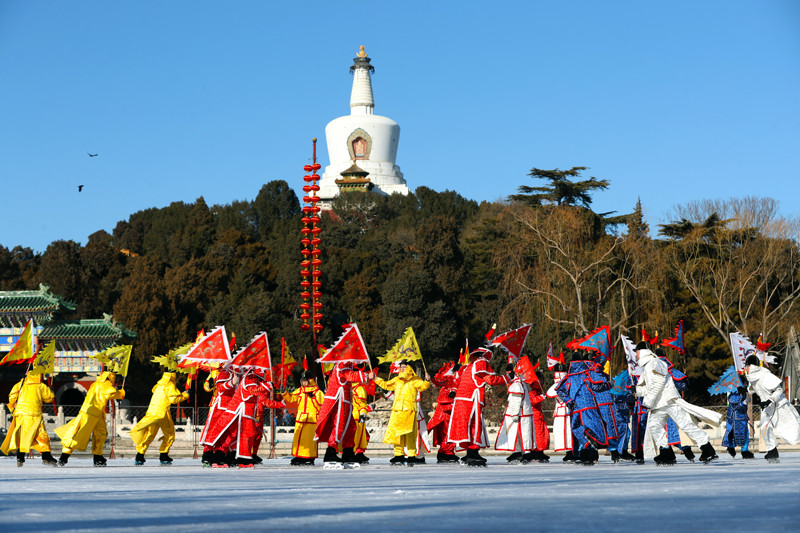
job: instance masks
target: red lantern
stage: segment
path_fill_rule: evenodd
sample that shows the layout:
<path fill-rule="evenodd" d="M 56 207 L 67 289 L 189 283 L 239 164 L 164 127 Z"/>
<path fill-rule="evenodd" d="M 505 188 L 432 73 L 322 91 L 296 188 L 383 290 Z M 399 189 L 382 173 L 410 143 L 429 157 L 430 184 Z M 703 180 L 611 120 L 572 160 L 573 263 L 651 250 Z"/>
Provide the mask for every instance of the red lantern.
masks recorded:
<path fill-rule="evenodd" d="M 319 302 L 314 302 L 313 304 L 313 308 L 316 310 L 321 309 L 323 306 L 323 304 Z"/>
<path fill-rule="evenodd" d="M 312 229 L 308 227 L 304 227 L 301 229 L 301 233 L 305 235 L 307 235 L 311 233 L 312 231 Z"/>
<path fill-rule="evenodd" d="M 315 183 L 310 186 L 312 191 L 318 191 L 320 190 L 320 186 L 317 184 Z"/>
<path fill-rule="evenodd" d="M 313 256 L 317 256 L 321 255 L 322 251 L 318 248 L 316 248 L 312 250 L 311 253 Z"/>
<path fill-rule="evenodd" d="M 305 288 L 308 289 L 306 288 L 310 287 L 312 282 L 307 281 L 303 280 L 305 281 L 301 281 L 300 285 Z"/>
<path fill-rule="evenodd" d="M 304 320 L 308 320 L 310 317 L 311 316 L 307 313 L 302 313 L 300 316 L 300 318 Z"/>
<path fill-rule="evenodd" d="M 306 299 L 307 299 L 312 296 L 311 295 L 309 292 L 305 291 L 301 293 L 301 298 Z M 313 294 L 317 294 L 316 292 Z"/>
<path fill-rule="evenodd" d="M 317 235 L 318 235 L 322 232 L 321 228 L 317 227 L 315 227 L 311 229 L 311 233 L 316 236 Z"/>
<path fill-rule="evenodd" d="M 319 313 L 315 313 L 313 316 L 313 319 L 318 322 L 320 320 L 323 318 L 323 314 Z"/>
<path fill-rule="evenodd" d="M 310 328 L 311 327 L 307 324 L 303 324 L 299 327 L 304 331 L 308 331 Z M 315 328 L 316 330 L 316 325 Z"/>
<path fill-rule="evenodd" d="M 318 291 L 315 291 L 311 294 L 315 300 L 321 297 L 322 295 L 322 293 Z M 303 297 L 306 298 L 308 298 L 308 296 Z M 309 294 L 307 293 L 302 293 L 305 294 Z"/>
<path fill-rule="evenodd" d="M 308 249 L 302 249 L 301 252 L 301 254 L 306 255 L 306 256 L 311 255 L 312 251 Z"/>
<path fill-rule="evenodd" d="M 309 172 L 316 169 L 311 165 L 305 165 L 303 168 L 305 172 Z"/>
<path fill-rule="evenodd" d="M 322 263 L 321 259 L 316 258 L 312 260 L 311 263 L 314 267 L 317 267 L 321 265 Z"/>
<path fill-rule="evenodd" d="M 312 176 L 306 175 L 303 178 L 303 180 L 307 182 L 311 182 L 313 180 Z"/>
<path fill-rule="evenodd" d="M 312 271 L 312 275 L 315 279 L 316 278 L 320 276 L 321 276 L 321 271 L 315 269 L 315 270 Z"/>
<path fill-rule="evenodd" d="M 302 188 L 303 191 L 307 193 L 311 191 L 312 189 L 312 185 L 304 185 Z"/>
<path fill-rule="evenodd" d="M 309 222 L 313 224 L 317 224 L 320 223 L 320 217 L 315 215 L 309 218 Z"/>
<path fill-rule="evenodd" d="M 310 304 L 304 302 L 300 304 L 300 308 L 307 311 L 308 310 L 310 309 Z"/>
<path fill-rule="evenodd" d="M 319 332 L 323 330 L 324 328 L 324 326 L 320 324 L 315 324 L 314 327 L 314 331 Z"/>
<path fill-rule="evenodd" d="M 312 283 L 311 281 L 311 286 L 317 289 L 321 288 L 322 283 L 319 281 L 313 281 Z"/>
<path fill-rule="evenodd" d="M 315 238 L 309 241 L 312 246 L 318 246 L 320 243 L 321 245 L 321 239 L 317 238 Z"/>
<path fill-rule="evenodd" d="M 316 181 L 320 179 L 320 176 L 317 174 L 315 173 L 310 176 L 313 181 Z"/>
<path fill-rule="evenodd" d="M 310 274 L 311 273 L 307 270 L 303 270 L 299 273 L 304 277 L 308 277 Z"/>
<path fill-rule="evenodd" d="M 301 243 L 305 246 L 309 246 L 311 244 L 311 240 L 307 238 L 303 238 L 305 239 L 301 239 Z"/>
<path fill-rule="evenodd" d="M 309 260 L 303 260 L 305 261 L 301 261 L 301 267 L 306 268 L 307 268 L 311 265 L 311 261 Z"/>
<path fill-rule="evenodd" d="M 311 165 L 311 169 L 315 171 L 320 169 L 321 167 L 321 165 L 315 162 Z"/>
<path fill-rule="evenodd" d="M 321 210 L 321 208 L 317 206 L 313 206 L 315 207 L 311 207 L 310 210 L 313 213 L 319 213 Z"/>

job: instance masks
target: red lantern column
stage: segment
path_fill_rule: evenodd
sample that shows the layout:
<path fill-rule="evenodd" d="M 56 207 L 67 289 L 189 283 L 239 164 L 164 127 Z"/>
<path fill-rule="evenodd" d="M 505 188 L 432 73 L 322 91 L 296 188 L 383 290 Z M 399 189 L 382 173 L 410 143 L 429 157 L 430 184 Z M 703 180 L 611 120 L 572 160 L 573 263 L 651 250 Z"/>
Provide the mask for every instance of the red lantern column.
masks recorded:
<path fill-rule="evenodd" d="M 314 368 L 318 383 L 322 383 L 320 367 L 313 362 L 317 347 L 316 334 L 324 328 L 320 322 L 323 318 L 321 298 L 321 258 L 320 219 L 319 214 L 321 209 L 317 204 L 321 199 L 316 195 L 320 188 L 318 184 L 320 177 L 317 172 L 321 167 L 316 160 L 316 137 L 313 141 L 313 164 L 303 166 L 306 173 L 303 178 L 305 184 L 302 189 L 306 194 L 303 198 L 304 204 L 302 211 L 304 215 L 302 219 L 303 225 L 301 242 L 303 246 L 301 253 L 303 257 L 301 262 L 302 290 L 301 294 L 302 302 L 300 306 L 302 311 L 300 318 L 304 321 L 301 325 L 302 330 L 311 332 L 312 340 L 312 345 L 307 357 L 308 368 Z"/>

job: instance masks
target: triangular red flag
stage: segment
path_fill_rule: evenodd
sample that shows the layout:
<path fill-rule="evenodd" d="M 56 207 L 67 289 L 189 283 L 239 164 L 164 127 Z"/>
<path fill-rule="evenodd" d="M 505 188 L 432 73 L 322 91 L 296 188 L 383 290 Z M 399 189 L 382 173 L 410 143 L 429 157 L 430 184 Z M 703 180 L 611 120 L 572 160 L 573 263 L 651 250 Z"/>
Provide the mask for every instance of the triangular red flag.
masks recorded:
<path fill-rule="evenodd" d="M 252 339 L 249 344 L 238 351 L 229 365 L 229 367 L 241 370 L 253 370 L 265 374 L 271 372 L 271 363 L 268 339 L 266 332 L 261 332 Z"/>
<path fill-rule="evenodd" d="M 225 326 L 219 326 L 210 333 L 199 340 L 182 359 L 178 366 L 184 368 L 193 366 L 199 363 L 225 363 L 231 359 L 231 355 L 225 330 Z"/>
<path fill-rule="evenodd" d="M 515 373 L 519 375 L 521 379 L 527 383 L 532 383 L 538 379 L 535 373 L 536 368 L 539 366 L 539 362 L 534 366 L 527 355 L 520 358 L 514 370 Z"/>
<path fill-rule="evenodd" d="M 357 324 L 352 323 L 349 327 L 335 343 L 328 349 L 326 353 L 317 360 L 317 362 L 325 363 L 348 362 L 369 362 L 369 356 L 359 330 Z"/>
<path fill-rule="evenodd" d="M 525 345 L 527 338 L 532 326 L 531 324 L 525 324 L 519 328 L 501 334 L 493 338 L 489 343 L 491 345 L 499 345 L 505 349 L 509 354 L 513 354 L 516 358 L 520 357 Z"/>

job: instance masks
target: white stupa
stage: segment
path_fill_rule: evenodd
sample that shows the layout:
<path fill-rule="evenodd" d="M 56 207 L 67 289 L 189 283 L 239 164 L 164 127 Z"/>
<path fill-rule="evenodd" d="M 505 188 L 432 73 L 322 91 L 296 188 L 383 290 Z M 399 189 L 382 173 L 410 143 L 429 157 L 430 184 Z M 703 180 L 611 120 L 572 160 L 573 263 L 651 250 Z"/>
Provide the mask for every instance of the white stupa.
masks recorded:
<path fill-rule="evenodd" d="M 350 101 L 351 114 L 333 120 L 326 126 L 325 131 L 330 164 L 326 167 L 319 183 L 320 189 L 318 195 L 322 198 L 321 207 L 328 208 L 331 200 L 344 190 L 364 191 L 370 190 L 385 195 L 396 193 L 406 195 L 410 192 L 400 168 L 395 164 L 399 140 L 400 128 L 396 122 L 384 116 L 375 115 L 371 76 L 374 69 L 362 45 L 350 69 L 354 77 Z"/>

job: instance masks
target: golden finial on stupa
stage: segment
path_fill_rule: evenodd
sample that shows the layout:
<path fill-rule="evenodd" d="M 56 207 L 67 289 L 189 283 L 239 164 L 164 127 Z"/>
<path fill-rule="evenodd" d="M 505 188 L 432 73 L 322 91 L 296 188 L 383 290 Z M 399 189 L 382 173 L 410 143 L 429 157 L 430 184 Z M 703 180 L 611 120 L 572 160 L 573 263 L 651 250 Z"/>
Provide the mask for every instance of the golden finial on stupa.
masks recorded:
<path fill-rule="evenodd" d="M 362 58 L 367 57 L 367 53 L 365 51 L 365 46 L 361 44 L 359 52 L 357 54 L 358 57 Z"/>

